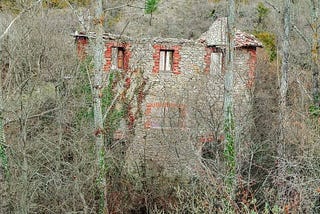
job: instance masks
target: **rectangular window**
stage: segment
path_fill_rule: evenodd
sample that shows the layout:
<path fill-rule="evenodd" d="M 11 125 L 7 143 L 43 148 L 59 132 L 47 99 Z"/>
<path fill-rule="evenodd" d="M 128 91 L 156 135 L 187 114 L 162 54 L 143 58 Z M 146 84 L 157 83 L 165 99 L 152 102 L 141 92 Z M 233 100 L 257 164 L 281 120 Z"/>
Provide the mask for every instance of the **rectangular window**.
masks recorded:
<path fill-rule="evenodd" d="M 167 72 L 171 72 L 173 67 L 172 62 L 173 64 L 173 50 L 160 50 L 160 71 Z"/>
<path fill-rule="evenodd" d="M 118 69 L 124 69 L 124 48 L 118 48 L 118 54 L 117 59 Z"/>
<path fill-rule="evenodd" d="M 222 53 L 218 52 L 215 52 L 211 54 L 211 58 L 210 73 L 212 75 L 220 75 L 222 71 Z"/>
<path fill-rule="evenodd" d="M 113 47 L 112 50 L 112 64 L 111 69 L 124 69 L 124 59 L 125 53 L 124 48 L 120 47 Z"/>

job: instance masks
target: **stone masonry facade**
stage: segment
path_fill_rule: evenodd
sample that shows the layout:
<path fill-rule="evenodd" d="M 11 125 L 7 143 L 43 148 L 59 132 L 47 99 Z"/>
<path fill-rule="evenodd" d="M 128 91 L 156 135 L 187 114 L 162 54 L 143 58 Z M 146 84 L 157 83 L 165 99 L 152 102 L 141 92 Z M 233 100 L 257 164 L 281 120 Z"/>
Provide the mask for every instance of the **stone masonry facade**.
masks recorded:
<path fill-rule="evenodd" d="M 143 116 L 131 119 L 135 122 L 135 133 L 130 142 L 126 155 L 127 168 L 133 172 L 138 172 L 143 165 L 158 169 L 155 171 L 167 174 L 197 174 L 201 171 L 203 164 L 201 160 L 204 154 L 204 148 L 211 144 L 217 144 L 223 142 L 223 100 L 224 96 L 225 46 L 226 18 L 220 18 L 213 23 L 212 27 L 197 40 L 193 40 L 170 38 L 131 38 L 117 35 L 105 34 L 105 63 L 104 68 L 105 72 L 132 72 L 142 69 L 144 78 L 149 89 L 143 100 L 141 107 Z M 251 109 L 252 109 L 251 99 L 254 82 L 256 59 L 256 48 L 263 46 L 252 35 L 237 31 L 235 39 L 234 102 L 235 110 L 236 134 L 241 143 L 245 145 L 250 144 L 250 125 L 252 121 Z M 75 35 L 78 42 L 78 51 L 83 51 L 84 38 L 90 39 L 90 35 Z M 128 82 L 135 82 L 134 76 L 131 78 Z M 120 132 L 127 127 L 120 127 Z M 213 155 L 214 151 L 210 151 Z"/>

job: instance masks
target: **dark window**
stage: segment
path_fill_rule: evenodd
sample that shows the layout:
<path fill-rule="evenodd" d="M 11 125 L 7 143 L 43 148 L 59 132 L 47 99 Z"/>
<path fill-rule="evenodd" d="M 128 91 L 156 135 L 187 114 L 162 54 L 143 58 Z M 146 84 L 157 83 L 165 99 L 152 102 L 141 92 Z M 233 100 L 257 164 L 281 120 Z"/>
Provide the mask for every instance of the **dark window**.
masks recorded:
<path fill-rule="evenodd" d="M 118 65 L 118 69 L 124 69 L 124 48 L 118 48 L 118 54 L 117 59 Z"/>

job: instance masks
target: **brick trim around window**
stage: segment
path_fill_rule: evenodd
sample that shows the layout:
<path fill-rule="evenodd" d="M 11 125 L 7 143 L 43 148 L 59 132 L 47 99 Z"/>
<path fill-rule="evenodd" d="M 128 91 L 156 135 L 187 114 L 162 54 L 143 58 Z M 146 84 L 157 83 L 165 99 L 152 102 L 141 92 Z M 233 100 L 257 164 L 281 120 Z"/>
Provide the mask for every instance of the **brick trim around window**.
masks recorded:
<path fill-rule="evenodd" d="M 179 65 L 181 60 L 180 49 L 181 51 L 181 46 L 179 45 L 168 46 L 164 45 L 156 44 L 154 46 L 153 44 L 154 50 L 153 58 L 154 60 L 154 64 L 153 68 L 152 73 L 157 74 L 159 73 L 160 69 L 160 51 L 173 51 L 172 71 L 173 74 L 180 74 L 180 67 Z"/>
<path fill-rule="evenodd" d="M 105 52 L 104 54 L 106 62 L 105 60 L 104 70 L 107 72 L 110 71 L 112 64 L 112 48 L 120 48 L 122 49 L 124 53 L 123 60 L 123 70 L 128 70 L 129 68 L 129 61 L 131 54 L 130 48 L 130 44 L 122 42 L 118 42 L 114 41 L 115 42 L 110 42 L 106 43 L 105 47 Z"/>
<path fill-rule="evenodd" d="M 225 68 L 223 61 L 224 63 L 224 55 L 222 50 L 218 48 L 214 47 L 205 47 L 206 53 L 204 57 L 205 66 L 205 70 L 204 70 L 206 74 L 210 74 L 211 58 L 211 54 L 214 53 L 222 53 L 222 63 L 221 70 L 224 71 L 224 66 Z"/>
<path fill-rule="evenodd" d="M 77 53 L 80 60 L 84 60 L 86 58 L 87 54 L 87 50 L 86 50 L 88 46 L 89 41 L 87 37 L 83 36 L 82 37 L 81 35 L 77 37 Z"/>

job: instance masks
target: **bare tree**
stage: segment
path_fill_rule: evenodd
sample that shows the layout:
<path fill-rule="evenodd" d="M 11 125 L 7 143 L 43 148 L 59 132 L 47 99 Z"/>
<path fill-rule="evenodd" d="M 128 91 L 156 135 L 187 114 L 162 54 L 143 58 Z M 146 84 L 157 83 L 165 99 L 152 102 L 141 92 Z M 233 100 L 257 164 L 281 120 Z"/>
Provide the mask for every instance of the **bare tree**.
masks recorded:
<path fill-rule="evenodd" d="M 94 29 L 96 34 L 96 38 L 94 41 L 94 76 L 93 89 L 93 104 L 95 132 L 96 154 L 96 164 L 98 176 L 98 189 L 100 196 L 100 210 L 103 210 L 103 213 L 107 213 L 107 199 L 106 178 L 104 174 L 105 160 L 105 153 L 106 153 L 104 145 L 103 122 L 102 106 L 102 102 L 103 76 L 103 61 L 104 53 L 103 55 L 104 46 L 103 35 L 104 31 L 103 27 L 105 22 L 103 12 L 103 7 L 102 0 L 96 0 L 95 4 L 95 8 Z"/>
<path fill-rule="evenodd" d="M 0 178 L 5 176 L 1 174 L 7 174 L 8 170 L 8 164 L 7 166 L 8 159 L 7 161 L 6 145 L 4 127 L 4 120 L 3 116 L 4 106 L 4 102 L 2 94 L 2 78 L 0 78 Z M 1 62 L 2 60 L 2 40 L 0 37 L 0 60 L 1 64 L 5 62 Z M 0 69 L 0 77 L 2 76 L 2 72 L 4 65 L 2 65 L 2 67 Z M 1 166 L 4 169 L 2 170 L 1 171 Z"/>
<path fill-rule="evenodd" d="M 229 0 L 228 30 L 226 53 L 227 53 L 227 69 L 225 72 L 224 90 L 225 88 L 224 97 L 224 123 L 225 145 L 225 149 L 224 153 L 225 155 L 228 174 L 227 183 L 230 187 L 230 192 L 233 199 L 235 198 L 236 180 L 236 150 L 237 144 L 236 146 L 235 132 L 234 128 L 235 128 L 233 99 L 234 85 L 234 46 L 235 24 L 234 26 L 235 18 L 235 0 Z"/>
<path fill-rule="evenodd" d="M 311 66 L 312 74 L 312 85 L 313 83 L 312 91 L 314 106 L 318 108 L 320 107 L 319 92 L 319 61 L 318 63 L 319 57 L 319 15 L 320 1 L 318 0 L 311 0 L 312 12 L 312 21 L 311 25 L 313 34 L 312 39 L 312 48 L 311 52 L 312 58 L 311 56 L 312 62 Z"/>
<path fill-rule="evenodd" d="M 278 193 L 278 200 L 281 205 L 284 205 L 286 184 L 285 180 L 286 178 L 286 161 L 285 163 L 286 157 L 286 129 L 288 121 L 287 103 L 288 83 L 289 61 L 290 54 L 289 53 L 290 49 L 290 45 L 289 41 L 290 37 L 290 28 L 291 24 L 290 19 L 290 12 L 291 0 L 284 0 L 283 28 L 282 47 L 282 63 L 281 70 L 280 91 L 279 114 L 279 131 L 278 156 L 278 179 L 279 184 Z"/>

